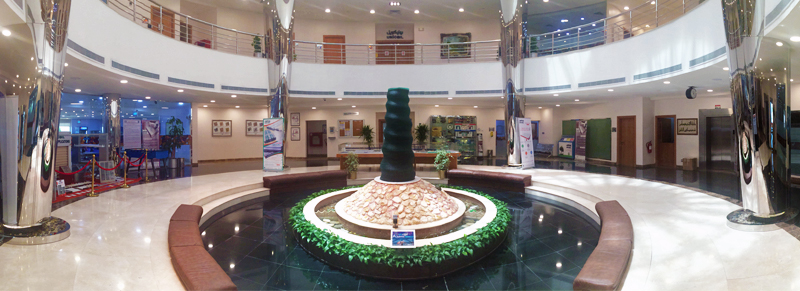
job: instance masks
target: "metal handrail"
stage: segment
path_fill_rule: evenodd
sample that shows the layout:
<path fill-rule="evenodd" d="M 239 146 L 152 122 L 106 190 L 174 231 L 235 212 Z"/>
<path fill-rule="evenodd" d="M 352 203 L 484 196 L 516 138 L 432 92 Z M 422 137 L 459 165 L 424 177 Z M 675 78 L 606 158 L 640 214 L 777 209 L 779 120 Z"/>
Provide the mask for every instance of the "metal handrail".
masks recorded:
<path fill-rule="evenodd" d="M 373 64 L 377 65 L 386 64 L 434 64 L 499 61 L 499 40 L 451 43 L 419 44 L 351 44 L 302 41 L 294 41 L 294 61 L 312 63 L 347 64 Z"/>
<path fill-rule="evenodd" d="M 529 36 L 526 48 L 526 57 L 546 56 L 594 47 L 625 39 L 642 34 L 674 20 L 685 14 L 707 0 L 647 0 L 641 4 L 622 13 L 589 23 L 552 32 Z"/>

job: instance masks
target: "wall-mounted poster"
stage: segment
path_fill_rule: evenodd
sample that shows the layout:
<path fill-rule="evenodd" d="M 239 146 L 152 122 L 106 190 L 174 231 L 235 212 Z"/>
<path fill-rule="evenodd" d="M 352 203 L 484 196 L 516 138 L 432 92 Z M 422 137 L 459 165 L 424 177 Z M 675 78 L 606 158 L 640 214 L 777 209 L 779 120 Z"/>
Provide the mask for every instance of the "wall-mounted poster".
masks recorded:
<path fill-rule="evenodd" d="M 519 148 L 515 148 L 517 149 L 521 157 L 522 168 L 525 169 L 534 167 L 534 152 L 532 135 L 531 124 L 531 120 L 528 118 L 517 118 L 517 127 L 518 140 Z"/>
<path fill-rule="evenodd" d="M 285 135 L 284 118 L 269 118 L 263 120 L 263 171 L 282 171 L 284 167 L 283 139 Z"/>
<path fill-rule="evenodd" d="M 698 118 L 689 118 L 685 119 L 677 119 L 677 135 L 698 135 Z"/>
<path fill-rule="evenodd" d="M 300 128 L 298 127 L 292 127 L 291 130 L 291 141 L 299 141 L 301 140 L 300 133 Z"/>
<path fill-rule="evenodd" d="M 290 117 L 291 121 L 290 126 L 300 126 L 300 114 L 299 112 L 297 113 L 290 113 Z"/>
<path fill-rule="evenodd" d="M 471 55 L 471 44 L 464 44 L 471 41 L 471 33 L 452 33 L 448 34 L 440 34 L 442 46 L 441 47 L 441 59 L 464 58 L 469 58 Z M 451 43 L 460 43 L 458 44 L 449 44 Z"/>
<path fill-rule="evenodd" d="M 141 149 L 142 147 L 142 123 L 140 119 L 123 119 L 123 123 L 122 125 L 124 134 L 123 137 L 123 144 L 126 149 Z"/>
<path fill-rule="evenodd" d="M 362 129 L 364 125 L 364 120 L 338 120 L 339 129 L 339 137 L 354 137 L 362 135 Z"/>
<path fill-rule="evenodd" d="M 156 150 L 160 149 L 160 124 L 159 120 L 142 120 L 142 148 L 150 150 Z"/>
<path fill-rule="evenodd" d="M 212 120 L 212 137 L 228 137 L 232 136 L 232 121 L 230 120 Z"/>
<path fill-rule="evenodd" d="M 246 136 L 262 136 L 264 127 L 263 126 L 263 120 L 246 120 Z"/>

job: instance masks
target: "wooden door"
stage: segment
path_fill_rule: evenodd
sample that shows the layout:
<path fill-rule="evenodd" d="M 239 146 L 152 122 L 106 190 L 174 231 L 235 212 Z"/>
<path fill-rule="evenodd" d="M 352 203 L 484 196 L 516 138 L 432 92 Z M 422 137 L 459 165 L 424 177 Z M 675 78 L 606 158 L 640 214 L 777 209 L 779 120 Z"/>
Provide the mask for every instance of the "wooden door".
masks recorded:
<path fill-rule="evenodd" d="M 174 12 L 167 10 L 157 6 L 151 6 L 151 29 L 155 31 L 160 31 L 164 35 L 173 38 L 175 37 L 175 31 Z"/>
<path fill-rule="evenodd" d="M 323 38 L 323 56 L 324 63 L 333 64 L 346 64 L 346 46 L 342 45 L 337 45 L 337 43 L 344 44 L 345 42 L 345 35 L 324 35 Z"/>
<path fill-rule="evenodd" d="M 676 115 L 671 115 L 669 116 L 656 116 L 656 133 L 655 140 L 656 165 L 660 168 L 666 168 L 673 169 L 677 166 L 676 159 Z"/>
<path fill-rule="evenodd" d="M 384 136 L 383 135 L 383 129 L 386 122 L 386 120 L 384 119 L 379 119 L 378 122 L 378 126 L 377 130 L 378 136 L 378 143 L 381 144 L 383 143 Z"/>
<path fill-rule="evenodd" d="M 636 164 L 636 116 L 617 116 L 617 164 L 620 166 L 627 166 L 634 167 Z"/>

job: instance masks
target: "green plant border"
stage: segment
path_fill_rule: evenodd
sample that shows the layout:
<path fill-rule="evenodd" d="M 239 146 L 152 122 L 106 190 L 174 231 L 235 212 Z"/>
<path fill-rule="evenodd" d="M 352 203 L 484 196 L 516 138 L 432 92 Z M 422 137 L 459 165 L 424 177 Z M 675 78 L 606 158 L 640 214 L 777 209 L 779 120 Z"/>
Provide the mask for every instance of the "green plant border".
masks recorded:
<path fill-rule="evenodd" d="M 488 245 L 497 238 L 506 234 L 511 215 L 505 203 L 479 191 L 457 186 L 447 186 L 445 187 L 460 190 L 482 196 L 495 204 L 497 211 L 495 219 L 474 233 L 459 239 L 438 245 L 428 245 L 415 248 L 413 252 L 404 251 L 377 245 L 363 245 L 346 240 L 326 230 L 321 229 L 307 220 L 303 214 L 303 209 L 308 202 L 317 197 L 337 191 L 360 187 L 364 185 L 350 186 L 338 189 L 328 189 L 317 192 L 302 200 L 291 208 L 288 223 L 294 230 L 300 239 L 304 240 L 308 243 L 314 244 L 328 254 L 346 257 L 351 261 L 356 259 L 366 264 L 374 263 L 387 265 L 391 267 L 402 268 L 407 266 L 422 265 L 426 263 L 434 263 L 438 264 L 446 260 L 458 258 L 460 256 L 472 256 L 475 248 L 481 248 Z"/>

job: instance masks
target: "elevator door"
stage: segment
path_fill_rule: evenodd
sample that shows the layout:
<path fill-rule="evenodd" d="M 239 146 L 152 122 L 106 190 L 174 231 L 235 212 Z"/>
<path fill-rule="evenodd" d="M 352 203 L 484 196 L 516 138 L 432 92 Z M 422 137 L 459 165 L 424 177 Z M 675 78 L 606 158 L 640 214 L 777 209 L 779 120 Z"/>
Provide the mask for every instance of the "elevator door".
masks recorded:
<path fill-rule="evenodd" d="M 733 125 L 729 116 L 723 116 L 721 117 L 709 117 L 706 119 L 707 133 L 706 143 L 707 143 L 706 163 L 708 169 L 730 171 L 734 169 L 732 157 L 734 156 L 733 129 Z"/>

